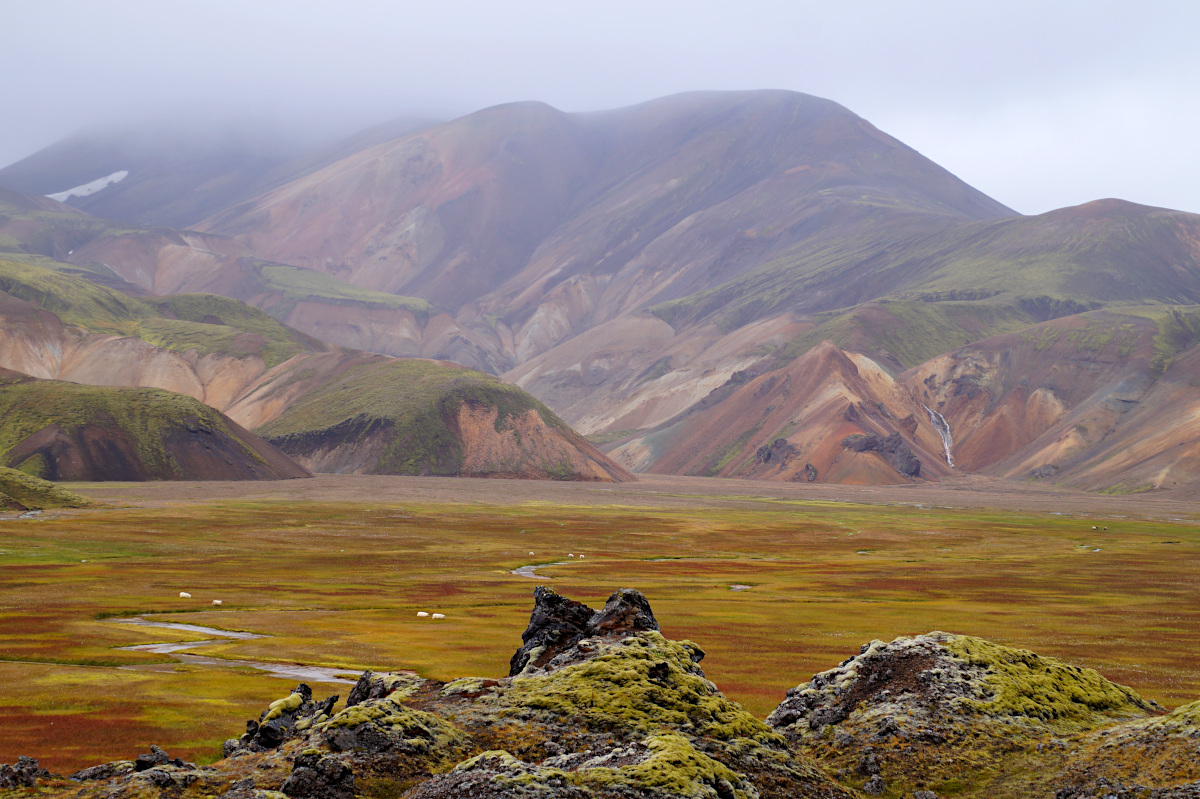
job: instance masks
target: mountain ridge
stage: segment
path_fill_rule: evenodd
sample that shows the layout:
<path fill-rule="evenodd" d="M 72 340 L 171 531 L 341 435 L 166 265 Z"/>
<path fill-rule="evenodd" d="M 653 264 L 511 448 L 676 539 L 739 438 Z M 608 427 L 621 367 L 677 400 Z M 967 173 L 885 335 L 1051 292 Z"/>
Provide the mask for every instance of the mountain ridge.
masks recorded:
<path fill-rule="evenodd" d="M 1033 216 L 1019 216 L 836 103 L 796 92 L 690 92 L 611 111 L 567 115 L 543 103 L 514 103 L 346 147 L 343 155 L 210 215 L 197 231 L 123 228 L 68 212 L 16 208 L 0 222 L 12 253 L 70 261 L 81 275 L 151 291 L 212 291 L 240 298 L 332 344 L 457 362 L 502 376 L 531 392 L 582 432 L 614 446 L 641 448 L 629 463 L 648 469 L 666 440 L 661 426 L 684 419 L 698 440 L 721 438 L 698 431 L 745 398 L 728 385 L 738 373 L 753 379 L 783 369 L 828 341 L 851 357 L 864 356 L 901 384 L 906 371 L 959 368 L 940 357 L 982 342 L 1020 342 L 1054 320 L 1090 327 L 1104 309 L 1136 318 L 1136 308 L 1156 309 L 1150 339 L 1165 340 L 1200 299 L 1200 216 L 1107 199 Z M 1043 446 L 1046 461 L 999 443 L 986 463 L 964 450 L 972 469 L 1061 481 L 1095 475 L 1078 484 L 1110 491 L 1190 481 L 1190 452 L 1135 480 L 1087 466 L 1092 456 Z M 995 434 L 1030 447 L 1050 430 L 1038 412 L 1063 419 L 1093 400 L 1051 384 L 1030 386 L 1022 402 L 1029 419 L 1016 423 L 1016 399 L 984 408 Z M 1157 344 L 1137 357 L 1147 386 L 1162 386 L 1133 399 L 1186 413 L 1192 401 L 1186 379 L 1163 376 L 1171 357 Z M 882 417 L 850 435 L 900 436 L 931 477 L 940 469 L 929 423 L 906 401 L 897 419 L 916 418 L 911 434 Z M 844 424 L 834 414 L 794 424 L 827 431 L 818 475 L 854 460 L 879 479 L 912 479 L 867 468 L 879 451 L 841 451 Z M 761 432 L 737 426 L 728 462 L 750 475 Z M 989 448 L 948 396 L 927 397 L 980 453 Z M 1126 434 L 1115 420 L 1104 442 L 1088 438 L 1088 452 Z M 671 468 L 710 470 L 725 454 L 703 466 L 668 457 Z M 1174 437 L 1160 442 L 1166 453 L 1186 442 Z M 817 446 L 812 438 L 784 442 L 800 449 Z M 1049 353 L 1070 360 L 1075 350 L 1060 346 Z"/>

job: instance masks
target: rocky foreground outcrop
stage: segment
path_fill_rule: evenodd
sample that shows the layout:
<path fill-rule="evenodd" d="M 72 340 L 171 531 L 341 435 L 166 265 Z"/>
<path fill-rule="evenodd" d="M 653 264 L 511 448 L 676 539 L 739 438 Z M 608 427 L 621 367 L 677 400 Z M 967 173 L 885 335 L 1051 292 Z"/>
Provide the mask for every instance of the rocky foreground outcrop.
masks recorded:
<path fill-rule="evenodd" d="M 524 797 L 551 799 L 694 799 L 845 798 L 869 795 L 926 799 L 949 796 L 1182 799 L 1200 794 L 1200 701 L 1170 713 L 1092 671 L 976 638 L 939 632 L 865 645 L 858 655 L 794 688 L 764 723 L 724 696 L 699 667 L 705 653 L 695 643 L 665 639 L 646 598 L 634 589 L 618 590 L 599 611 L 539 586 L 529 625 L 506 678 L 433 681 L 408 672 L 364 672 L 339 711 L 337 695 L 318 701 L 303 683 L 248 722 L 245 735 L 225 741 L 222 759 L 209 767 L 186 763 L 155 747 L 133 761 L 118 761 L 77 772 L 68 779 L 51 777 L 26 757 L 15 768 L 0 765 L 0 776 L 21 775 L 0 786 L 0 796 L 22 796 L 35 784 L 40 795 L 128 799 L 157 796 L 234 799 Z"/>

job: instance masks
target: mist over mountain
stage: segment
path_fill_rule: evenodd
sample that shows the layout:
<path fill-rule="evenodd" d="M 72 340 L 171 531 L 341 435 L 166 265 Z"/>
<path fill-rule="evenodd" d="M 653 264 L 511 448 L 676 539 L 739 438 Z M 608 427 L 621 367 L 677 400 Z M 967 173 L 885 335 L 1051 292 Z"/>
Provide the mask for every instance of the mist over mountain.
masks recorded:
<path fill-rule="evenodd" d="M 148 166 L 66 203 L 9 196 L 0 228 L 8 252 L 136 293 L 210 292 L 244 300 L 322 342 L 393 355 L 441 359 L 488 371 L 523 387 L 633 470 L 843 482 L 905 482 L 970 470 L 1132 491 L 1180 485 L 1200 475 L 1192 430 L 1182 425 L 1155 444 L 1123 447 L 1138 458 L 1117 470 L 1107 448 L 1144 435 L 1139 419 L 1188 410 L 1197 401 L 1183 376 L 1200 337 L 1200 216 L 1109 200 L 1023 217 L 837 103 L 804 94 L 777 92 L 692 92 L 606 112 L 568 114 L 542 103 L 507 103 L 442 123 L 403 119 L 300 152 L 246 138 L 212 151 L 183 142 L 140 149 L 136 141 L 73 139 L 0 172 L 0 186 L 46 186 L 102 178 L 133 158 Z M 957 460 L 936 428 L 936 412 L 964 451 Z M 157 226 L 167 217 L 189 220 L 186 231 Z M 102 210 L 120 224 L 77 212 Z"/>

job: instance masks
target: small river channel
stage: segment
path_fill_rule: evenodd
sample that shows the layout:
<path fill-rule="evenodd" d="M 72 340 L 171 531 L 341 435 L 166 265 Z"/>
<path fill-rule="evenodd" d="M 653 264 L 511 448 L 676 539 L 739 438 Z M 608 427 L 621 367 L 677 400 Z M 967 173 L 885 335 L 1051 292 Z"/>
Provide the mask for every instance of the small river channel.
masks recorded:
<path fill-rule="evenodd" d="M 301 681 L 354 684 L 356 679 L 345 676 L 354 669 L 325 667 L 208 657 L 200 655 L 188 654 L 183 651 L 202 647 L 270 637 L 260 634 L 227 630 L 190 624 L 152 621 L 140 616 L 123 619 L 111 619 L 112 623 L 168 629 L 214 636 L 213 638 L 190 642 L 157 643 L 120 647 L 127 651 L 143 651 L 167 655 L 180 662 L 195 665 L 226 667 L 244 667 L 259 670 L 274 676 Z M 121 666 L 128 670 L 156 670 L 162 667 L 158 664 Z"/>

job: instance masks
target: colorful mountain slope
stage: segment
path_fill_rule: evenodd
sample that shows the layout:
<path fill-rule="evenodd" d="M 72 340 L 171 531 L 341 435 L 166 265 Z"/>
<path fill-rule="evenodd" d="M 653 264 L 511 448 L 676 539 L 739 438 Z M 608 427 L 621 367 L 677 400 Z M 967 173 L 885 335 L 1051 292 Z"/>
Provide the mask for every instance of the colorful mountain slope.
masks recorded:
<path fill-rule="evenodd" d="M 273 423 L 269 432 L 313 470 L 599 480 L 632 479 L 529 394 L 492 376 L 448 363 L 397 359 L 326 346 L 237 301 L 204 294 L 133 298 L 78 276 L 34 264 L 0 260 L 0 366 L 33 372 L 36 376 L 104 386 L 145 386 L 172 391 L 207 403 L 250 429 Z M 72 437 L 93 411 L 117 417 L 158 394 L 136 394 L 132 388 L 89 394 L 91 404 L 69 383 L 56 383 L 58 394 L 72 396 L 71 425 L 58 424 Z M 40 439 L 27 445 L 49 459 L 45 446 L 70 449 L 77 464 L 52 476 L 98 474 L 100 467 L 85 442 L 62 443 L 55 432 L 48 445 Z M 161 471 L 132 465 L 128 474 L 160 475 Z M 369 447 L 359 440 L 369 427 Z M 139 454 L 139 462 L 158 457 Z"/>
<path fill-rule="evenodd" d="M 1161 363 L 1162 342 L 1129 354 L 1131 374 L 1146 374 L 1121 413 L 1071 347 L 1043 345 L 1034 364 L 1021 342 L 1052 321 L 1070 330 L 1099 324 L 1099 311 L 1146 318 L 1134 327 L 1165 343 L 1200 298 L 1200 216 L 1108 199 L 1023 218 L 835 103 L 786 91 L 683 94 L 600 114 L 565 114 L 539 103 L 508 104 L 400 135 L 371 135 L 205 220 L 199 232 L 114 226 L 40 199 L 9 198 L 0 219 L 0 245 L 24 261 L 67 260 L 76 274 L 132 292 L 206 291 L 240 298 L 330 344 L 457 362 L 498 374 L 532 393 L 579 430 L 615 446 L 637 467 L 780 478 L 783 474 L 754 461 L 760 448 L 787 445 L 826 453 L 810 464 L 822 480 L 912 479 L 911 464 L 891 436 L 896 433 L 929 478 L 948 466 L 922 404 L 944 413 L 959 448 L 958 468 L 1116 490 L 1175 485 L 1190 480 L 1188 344 L 1171 344 L 1178 366 Z M 843 367 L 809 379 L 867 409 L 881 403 L 895 419 L 916 418 L 912 434 L 884 415 L 849 435 L 875 436 L 846 449 L 833 405 L 773 403 L 770 419 L 731 380 L 751 381 L 806 357 L 830 366 L 825 340 L 867 371 L 863 355 L 899 382 L 876 397 Z M 950 402 L 941 384 L 961 378 L 963 353 L 978 344 L 996 358 L 1004 347 L 1036 377 L 1057 368 L 1057 380 L 1024 387 L 1002 377 L 1006 398 Z M 1135 406 L 1151 414 L 1179 413 L 1179 424 L 1135 434 L 1157 449 L 1125 439 L 1140 429 Z M 258 425 L 281 411 L 277 404 L 246 412 Z M 940 387 L 913 384 L 905 370 L 917 370 Z M 1091 433 L 1054 431 L 1070 417 Z M 910 396 L 893 412 L 896 391 Z"/>
<path fill-rule="evenodd" d="M 315 471 L 368 473 L 511 477 L 533 477 L 543 479 L 622 481 L 633 479 L 528 393 L 489 375 L 442 362 L 363 356 L 352 362 L 344 360 L 276 418 L 257 429 L 268 440 Z M 273 393 L 290 389 L 269 383 L 246 399 L 250 402 L 269 402 Z"/>

